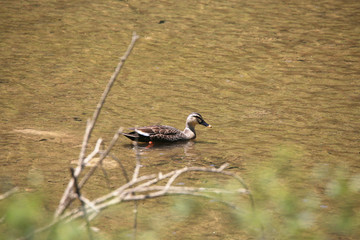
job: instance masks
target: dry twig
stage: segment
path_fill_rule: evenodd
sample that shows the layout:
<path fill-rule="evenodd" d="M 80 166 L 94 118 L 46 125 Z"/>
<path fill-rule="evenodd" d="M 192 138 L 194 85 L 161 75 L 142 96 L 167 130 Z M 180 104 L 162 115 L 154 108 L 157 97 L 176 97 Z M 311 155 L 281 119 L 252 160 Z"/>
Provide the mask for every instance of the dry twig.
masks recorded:
<path fill-rule="evenodd" d="M 90 227 L 90 223 L 88 218 L 87 211 L 86 211 L 84 198 L 82 198 L 78 184 L 77 178 L 74 174 L 74 172 L 75 172 L 73 168 L 70 168 L 72 179 L 73 177 L 75 191 L 79 200 L 81 204 L 81 211 L 83 212 L 83 216 L 86 222 L 86 225 L 88 233 L 90 240 L 92 240 L 93 239 Z"/>
<path fill-rule="evenodd" d="M 15 187 L 6 192 L 0 195 L 0 200 L 6 199 L 8 197 L 15 193 L 19 190 L 18 187 Z"/>
<path fill-rule="evenodd" d="M 77 178 L 87 162 L 84 160 L 87 146 L 92 132 L 99 115 L 112 86 L 120 72 L 124 64 L 131 52 L 134 47 L 135 43 L 139 37 L 134 31 L 132 38 L 132 40 L 127 50 L 124 55 L 120 59 L 120 61 L 116 68 L 107 85 L 99 101 L 91 119 L 88 120 L 82 144 L 82 146 L 79 157 L 78 166 L 75 170 L 74 174 Z M 73 192 L 74 181 L 70 180 L 68 185 L 61 199 L 58 207 L 55 213 L 55 218 L 59 217 L 65 210 L 69 205 L 73 199 L 70 197 Z M 102 154 L 102 158 L 105 158 L 110 151 L 112 146 L 114 145 L 120 133 L 119 130 L 116 137 L 115 142 L 112 143 L 106 152 L 106 154 Z M 82 179 L 79 185 L 80 189 L 86 182 L 88 177 Z M 98 167 L 96 166 L 94 170 Z"/>
<path fill-rule="evenodd" d="M 230 193 L 222 189 L 210 188 L 180 187 L 170 186 L 177 178 L 185 173 L 196 171 L 218 173 L 231 176 L 240 182 L 244 187 L 239 189 L 234 193 L 249 195 L 252 195 L 243 183 L 242 179 L 238 177 L 234 177 L 233 173 L 223 170 L 223 167 L 228 165 L 224 164 L 218 168 L 210 167 L 212 168 L 200 167 L 185 167 L 181 169 L 164 174 L 154 175 L 154 174 L 142 176 L 125 184 L 117 189 L 104 196 L 97 198 L 90 203 L 95 207 L 86 207 L 89 214 L 98 214 L 93 209 L 99 211 L 124 201 L 135 201 L 164 196 L 172 194 L 177 195 L 187 195 L 200 196 L 215 199 L 205 194 L 205 192 L 216 193 Z M 80 209 L 74 209 L 61 216 L 60 220 L 72 220 L 81 217 L 83 214 Z M 166 185 L 160 186 L 154 186 L 159 182 L 168 178 Z M 144 183 L 138 184 L 144 181 Z"/>

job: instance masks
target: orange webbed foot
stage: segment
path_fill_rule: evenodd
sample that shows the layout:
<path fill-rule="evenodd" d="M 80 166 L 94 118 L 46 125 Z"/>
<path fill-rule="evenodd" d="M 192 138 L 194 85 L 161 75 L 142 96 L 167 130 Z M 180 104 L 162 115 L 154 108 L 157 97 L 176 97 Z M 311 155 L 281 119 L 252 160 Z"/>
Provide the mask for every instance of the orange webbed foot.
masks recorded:
<path fill-rule="evenodd" d="M 150 148 L 154 146 L 154 143 L 151 141 L 150 140 L 147 147 L 146 145 L 146 148 Z"/>

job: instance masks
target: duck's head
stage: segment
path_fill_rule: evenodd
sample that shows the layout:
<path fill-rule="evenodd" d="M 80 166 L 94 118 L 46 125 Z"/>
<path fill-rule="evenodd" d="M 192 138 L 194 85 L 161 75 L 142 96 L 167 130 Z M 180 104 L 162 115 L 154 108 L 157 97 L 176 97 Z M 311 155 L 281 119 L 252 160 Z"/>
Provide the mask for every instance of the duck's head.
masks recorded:
<path fill-rule="evenodd" d="M 187 118 L 186 122 L 187 126 L 191 127 L 195 127 L 196 124 L 200 124 L 206 127 L 212 128 L 212 126 L 205 122 L 201 115 L 198 113 L 194 113 L 196 112 L 192 113 L 187 117 Z"/>

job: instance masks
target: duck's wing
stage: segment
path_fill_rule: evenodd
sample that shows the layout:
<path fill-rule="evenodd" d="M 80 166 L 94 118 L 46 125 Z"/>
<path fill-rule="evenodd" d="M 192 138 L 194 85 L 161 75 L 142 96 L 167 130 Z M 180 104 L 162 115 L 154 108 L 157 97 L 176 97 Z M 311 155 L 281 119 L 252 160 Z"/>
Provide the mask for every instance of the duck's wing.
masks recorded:
<path fill-rule="evenodd" d="M 169 142 L 173 142 L 177 141 L 182 140 L 184 139 L 184 135 L 183 132 L 173 127 L 169 126 L 162 125 L 158 125 L 156 126 L 152 126 L 152 128 L 153 134 L 149 136 L 151 140 L 152 141 Z"/>
<path fill-rule="evenodd" d="M 141 127 L 137 128 L 133 128 L 134 131 L 141 135 L 146 136 L 151 136 L 160 134 L 163 135 L 175 135 L 181 133 L 181 131 L 173 127 L 164 125 L 155 125 L 153 126 Z"/>
<path fill-rule="evenodd" d="M 148 126 L 144 127 L 132 128 L 133 132 L 127 133 L 123 133 L 123 135 L 129 138 L 134 141 L 146 142 L 153 141 L 170 141 L 170 142 L 179 140 L 182 133 L 181 131 L 173 127 L 164 125 L 155 125 L 153 126 Z"/>

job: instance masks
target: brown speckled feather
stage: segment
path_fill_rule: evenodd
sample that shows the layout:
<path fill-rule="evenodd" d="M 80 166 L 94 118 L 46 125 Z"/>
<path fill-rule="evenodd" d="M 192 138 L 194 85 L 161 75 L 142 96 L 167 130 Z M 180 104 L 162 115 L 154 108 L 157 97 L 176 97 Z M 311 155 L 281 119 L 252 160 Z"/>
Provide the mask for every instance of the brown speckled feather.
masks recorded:
<path fill-rule="evenodd" d="M 132 128 L 134 131 L 135 129 L 137 130 L 151 135 L 156 134 L 172 135 L 177 134 L 181 131 L 173 127 L 164 125 L 156 125 L 152 126 L 149 126 L 136 128 Z"/>
<path fill-rule="evenodd" d="M 148 134 L 149 136 L 150 141 L 165 141 L 169 142 L 178 141 L 184 138 L 182 131 L 179 130 L 173 127 L 164 125 L 156 125 L 152 126 L 142 127 L 136 128 L 137 131 L 141 136 L 143 131 L 144 135 Z"/>
<path fill-rule="evenodd" d="M 151 141 L 165 141 L 172 142 L 176 141 L 183 140 L 184 137 L 183 132 L 171 126 L 158 125 L 156 126 L 152 126 L 153 134 L 151 135 L 150 136 Z"/>

